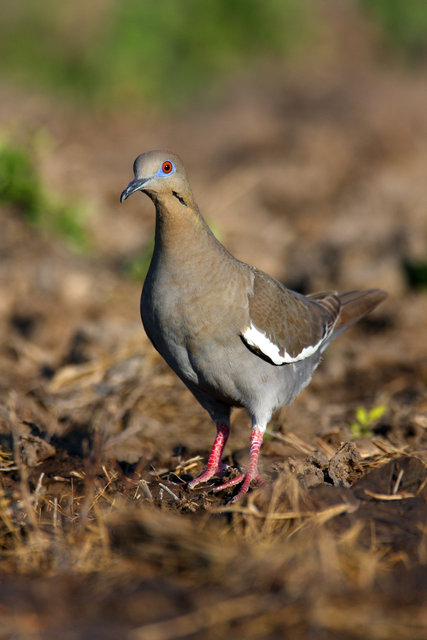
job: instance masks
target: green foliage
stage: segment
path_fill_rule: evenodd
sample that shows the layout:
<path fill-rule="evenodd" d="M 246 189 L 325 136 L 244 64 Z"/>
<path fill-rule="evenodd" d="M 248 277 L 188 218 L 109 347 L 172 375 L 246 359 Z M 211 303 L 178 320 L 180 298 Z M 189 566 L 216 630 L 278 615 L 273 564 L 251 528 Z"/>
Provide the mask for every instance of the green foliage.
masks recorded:
<path fill-rule="evenodd" d="M 54 0 L 22 0 L 3 3 L 0 25 L 0 73 L 12 77 L 16 81 L 101 104 L 148 102 L 163 107 L 185 103 L 197 93 L 211 91 L 237 70 L 252 68 L 267 59 L 282 59 L 312 42 L 320 18 L 314 0 L 159 0 L 126 0 L 58 2 Z M 415 60 L 425 57 L 427 53 L 427 0 L 354 0 L 379 26 L 392 47 Z"/>
<path fill-rule="evenodd" d="M 82 223 L 82 210 L 73 205 L 53 202 L 46 194 L 29 151 L 22 147 L 6 143 L 0 143 L 0 202 L 17 208 L 31 224 L 63 237 L 77 250 L 85 250 L 90 246 L 88 235 Z"/>
<path fill-rule="evenodd" d="M 355 421 L 349 425 L 354 438 L 360 438 L 360 437 L 372 435 L 372 428 L 374 423 L 382 417 L 386 410 L 386 406 L 382 405 L 379 405 L 367 411 L 364 407 L 359 407 L 356 412 Z"/>
<path fill-rule="evenodd" d="M 20 210 L 24 211 L 28 219 L 34 222 L 36 221 L 43 207 L 43 196 L 40 183 L 37 176 L 29 155 L 26 150 L 17 146 L 10 146 L 5 144 L 0 147 L 0 201 L 9 204 L 16 205 Z"/>
<path fill-rule="evenodd" d="M 303 16 L 302 4 L 292 0 L 267 0 L 261 4 L 258 0 L 188 0 L 181 2 L 166 0 L 158 3 L 129 0 L 119 4 L 116 9 L 110 32 L 105 69 L 117 80 L 115 88 L 129 98 L 163 100 L 176 103 L 184 100 L 195 91 L 205 89 L 237 68 L 253 64 L 269 55 L 288 53 L 303 35 L 301 31 Z"/>
<path fill-rule="evenodd" d="M 72 3 L 61 3 L 54 0 L 22 0 L 16 3 L 7 3 L 2 9 L 2 20 L 0 24 L 0 70 L 4 73 L 13 73 L 13 78 L 98 101 L 149 101 L 165 106 L 184 102 L 197 92 L 210 89 L 237 68 L 252 66 L 267 57 L 287 55 L 305 42 L 310 35 L 308 0 L 180 0 L 160 0 L 112 0 L 108 3 L 76 1 Z"/>
<path fill-rule="evenodd" d="M 417 260 L 406 260 L 403 265 L 403 269 L 405 274 L 408 285 L 413 289 L 427 289 L 427 259 L 419 259 Z"/>
<path fill-rule="evenodd" d="M 152 239 L 137 256 L 131 258 L 124 263 L 123 268 L 124 273 L 131 278 L 137 281 L 143 281 L 147 274 L 149 268 L 154 247 L 154 235 Z"/>
<path fill-rule="evenodd" d="M 395 50 L 400 52 L 407 58 L 415 62 L 425 58 L 427 54 L 427 0 L 357 0 L 367 12 L 379 24 L 387 43 Z"/>

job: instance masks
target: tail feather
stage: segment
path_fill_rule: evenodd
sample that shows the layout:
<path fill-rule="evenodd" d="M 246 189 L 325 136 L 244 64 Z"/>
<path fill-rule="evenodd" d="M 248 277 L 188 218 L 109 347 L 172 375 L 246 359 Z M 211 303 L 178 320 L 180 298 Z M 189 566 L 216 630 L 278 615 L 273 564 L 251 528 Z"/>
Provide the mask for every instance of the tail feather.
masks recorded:
<path fill-rule="evenodd" d="M 333 331 L 332 338 L 334 339 L 344 331 L 355 323 L 364 316 L 371 311 L 382 301 L 387 297 L 387 293 L 379 289 L 369 289 L 371 290 L 359 291 L 361 290 L 350 291 L 339 295 L 341 306 L 339 317 Z"/>

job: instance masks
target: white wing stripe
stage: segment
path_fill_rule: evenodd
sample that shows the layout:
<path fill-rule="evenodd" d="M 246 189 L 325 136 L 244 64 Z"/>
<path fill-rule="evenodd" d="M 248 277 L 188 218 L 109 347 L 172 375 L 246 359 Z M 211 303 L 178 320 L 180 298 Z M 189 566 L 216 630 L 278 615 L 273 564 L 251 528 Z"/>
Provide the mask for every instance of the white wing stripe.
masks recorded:
<path fill-rule="evenodd" d="M 317 344 L 306 347 L 304 347 L 300 353 L 295 356 L 292 356 L 285 351 L 283 355 L 280 352 L 279 347 L 275 344 L 261 331 L 252 323 L 249 327 L 245 330 L 242 335 L 247 344 L 255 348 L 260 351 L 276 365 L 289 364 L 308 358 L 316 352 L 326 337 L 322 337 Z"/>

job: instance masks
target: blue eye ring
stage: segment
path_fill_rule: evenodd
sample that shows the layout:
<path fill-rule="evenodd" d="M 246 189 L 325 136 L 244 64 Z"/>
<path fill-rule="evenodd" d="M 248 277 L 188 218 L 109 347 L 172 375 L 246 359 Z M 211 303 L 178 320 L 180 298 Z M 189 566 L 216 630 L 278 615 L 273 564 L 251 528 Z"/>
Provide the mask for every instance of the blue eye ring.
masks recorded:
<path fill-rule="evenodd" d="M 170 175 L 175 172 L 176 172 L 176 168 L 172 161 L 170 160 L 165 160 L 160 167 L 155 175 L 155 177 L 165 177 Z"/>

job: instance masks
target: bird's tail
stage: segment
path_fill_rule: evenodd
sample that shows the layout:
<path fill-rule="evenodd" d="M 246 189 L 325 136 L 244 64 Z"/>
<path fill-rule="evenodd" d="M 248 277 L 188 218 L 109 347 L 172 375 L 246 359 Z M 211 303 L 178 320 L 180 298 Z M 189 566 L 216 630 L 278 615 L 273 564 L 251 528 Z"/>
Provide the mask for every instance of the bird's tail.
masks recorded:
<path fill-rule="evenodd" d="M 379 289 L 371 289 L 363 291 L 357 290 L 347 292 L 339 295 L 341 304 L 341 308 L 339 316 L 331 337 L 334 339 L 368 313 L 372 311 L 377 305 L 387 297 L 387 293 Z"/>

